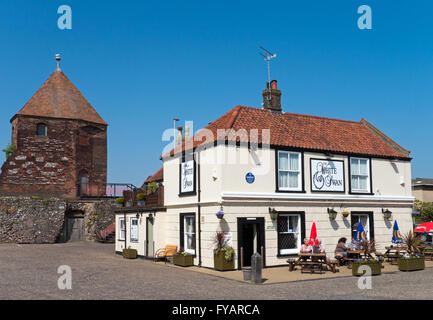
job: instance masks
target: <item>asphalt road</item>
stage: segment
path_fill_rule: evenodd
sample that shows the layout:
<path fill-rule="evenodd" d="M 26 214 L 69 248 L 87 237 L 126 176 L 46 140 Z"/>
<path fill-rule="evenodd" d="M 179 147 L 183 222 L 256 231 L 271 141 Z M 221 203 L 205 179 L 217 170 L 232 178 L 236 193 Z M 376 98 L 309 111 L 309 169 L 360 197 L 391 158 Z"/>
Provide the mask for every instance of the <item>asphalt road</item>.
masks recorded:
<path fill-rule="evenodd" d="M 85 299 L 155 299 L 159 300 L 172 299 L 192 300 L 213 299 L 223 300 L 230 299 L 246 300 L 287 299 L 317 299 L 321 300 L 338 299 L 433 299 L 433 268 L 410 273 L 383 274 L 372 278 L 372 289 L 362 290 L 358 288 L 358 278 L 354 277 L 262 285 L 254 285 L 181 269 L 158 265 L 144 259 L 128 260 L 114 253 L 114 246 L 110 244 L 86 243 L 76 243 L 45 245 L 26 245 L 0 244 L 0 299 Z M 59 275 L 58 268 L 63 265 L 70 266 L 72 271 L 72 289 L 59 290 L 58 285 Z"/>

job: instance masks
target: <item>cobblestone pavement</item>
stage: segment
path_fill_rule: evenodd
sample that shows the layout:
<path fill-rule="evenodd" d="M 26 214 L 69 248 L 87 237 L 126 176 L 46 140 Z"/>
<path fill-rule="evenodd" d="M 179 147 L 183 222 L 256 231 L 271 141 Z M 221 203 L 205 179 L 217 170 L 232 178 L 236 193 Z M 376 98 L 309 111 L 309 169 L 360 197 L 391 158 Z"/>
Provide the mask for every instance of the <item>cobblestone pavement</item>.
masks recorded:
<path fill-rule="evenodd" d="M 253 285 L 195 272 L 156 264 L 151 261 L 141 259 L 131 260 L 124 259 L 119 255 L 114 254 L 114 246 L 110 244 L 86 243 L 76 243 L 45 245 L 28 245 L 0 244 L 0 299 L 192 299 L 238 299 L 242 300 L 271 299 L 433 299 L 433 268 L 410 273 L 383 274 L 372 278 L 372 290 L 360 290 L 357 285 L 358 278 L 354 277 L 262 285 Z M 60 275 L 57 271 L 60 265 L 69 265 L 72 269 L 72 290 L 59 290 L 57 284 Z"/>

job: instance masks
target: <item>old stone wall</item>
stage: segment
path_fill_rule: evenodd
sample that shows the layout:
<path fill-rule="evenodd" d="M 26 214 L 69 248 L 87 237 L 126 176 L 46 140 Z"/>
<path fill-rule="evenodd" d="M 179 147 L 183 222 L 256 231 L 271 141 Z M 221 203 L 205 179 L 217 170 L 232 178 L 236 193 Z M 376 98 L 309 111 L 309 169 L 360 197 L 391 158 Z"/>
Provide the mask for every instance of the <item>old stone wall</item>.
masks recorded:
<path fill-rule="evenodd" d="M 80 200 L 74 201 L 55 198 L 44 199 L 35 197 L 0 197 L 0 243 L 48 243 L 63 242 L 65 234 L 65 219 L 67 219 L 68 213 L 80 211 L 83 213 L 84 225 L 84 240 L 96 240 L 96 232 L 100 232 L 116 221 L 114 216 L 115 205 L 112 199 L 102 200 Z"/>
<path fill-rule="evenodd" d="M 57 198 L 43 199 L 36 199 L 29 197 L 2 197 L 0 200 L 0 242 L 5 243 L 13 242 L 14 243 L 54 243 L 63 228 L 64 218 L 64 213 L 67 205 L 65 201 Z"/>
<path fill-rule="evenodd" d="M 86 201 L 80 200 L 75 201 L 68 201 L 67 209 L 66 213 L 71 212 L 81 211 L 84 213 L 85 235 L 86 240 L 96 240 L 96 233 L 103 230 L 115 222 L 115 216 L 114 211 L 116 207 L 113 200 L 102 200 L 92 201 L 90 200 Z"/>

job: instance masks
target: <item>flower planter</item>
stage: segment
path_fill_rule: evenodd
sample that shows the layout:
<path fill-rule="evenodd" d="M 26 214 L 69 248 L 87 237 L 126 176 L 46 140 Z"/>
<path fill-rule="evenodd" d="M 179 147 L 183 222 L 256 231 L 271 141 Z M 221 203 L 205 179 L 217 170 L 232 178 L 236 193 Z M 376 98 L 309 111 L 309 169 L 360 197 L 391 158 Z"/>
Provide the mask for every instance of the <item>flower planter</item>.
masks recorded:
<path fill-rule="evenodd" d="M 398 266 L 400 271 L 410 271 L 421 270 L 425 269 L 425 258 L 423 257 L 415 257 L 411 258 L 399 258 L 398 261 Z"/>
<path fill-rule="evenodd" d="M 116 203 L 116 205 L 115 203 L 116 208 L 122 208 L 123 206 L 123 204 Z"/>
<path fill-rule="evenodd" d="M 184 267 L 193 266 L 194 264 L 193 259 L 194 261 L 194 257 L 191 255 L 173 255 L 173 264 Z"/>
<path fill-rule="evenodd" d="M 251 281 L 252 275 L 252 268 L 250 267 L 244 267 L 242 268 L 244 280 L 247 281 Z"/>
<path fill-rule="evenodd" d="M 131 202 L 127 202 L 126 205 L 126 207 L 132 207 L 133 203 Z"/>
<path fill-rule="evenodd" d="M 361 266 L 369 266 L 371 269 L 371 275 L 377 275 L 381 274 L 381 267 L 382 267 L 380 262 L 353 262 L 352 265 L 352 275 L 355 276 L 362 276 L 364 273 L 364 271 L 358 271 Z"/>
<path fill-rule="evenodd" d="M 234 258 L 231 259 L 231 261 L 227 261 L 224 256 L 224 252 L 220 252 L 217 254 L 214 253 L 214 269 L 220 271 L 226 271 L 233 270 L 234 268 Z"/>
<path fill-rule="evenodd" d="M 138 201 L 137 204 L 139 206 L 144 207 L 145 205 L 145 201 Z"/>
<path fill-rule="evenodd" d="M 131 259 L 136 259 L 137 257 L 137 250 L 135 249 L 123 249 L 123 250 L 122 254 L 124 258 Z"/>

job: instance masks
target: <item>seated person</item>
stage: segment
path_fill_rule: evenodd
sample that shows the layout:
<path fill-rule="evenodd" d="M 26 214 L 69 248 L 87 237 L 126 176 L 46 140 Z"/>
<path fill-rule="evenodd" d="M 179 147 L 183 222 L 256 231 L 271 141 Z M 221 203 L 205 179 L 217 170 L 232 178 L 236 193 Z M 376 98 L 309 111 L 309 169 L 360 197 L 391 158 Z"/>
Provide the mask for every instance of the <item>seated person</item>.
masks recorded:
<path fill-rule="evenodd" d="M 347 250 L 346 243 L 347 239 L 343 237 L 339 239 L 335 250 L 335 258 L 340 259 L 347 256 Z"/>
<path fill-rule="evenodd" d="M 326 254 L 325 246 L 321 240 L 318 240 L 318 252 L 324 254 Z M 326 257 L 326 262 L 329 263 L 330 261 L 330 259 L 327 255 Z"/>
<path fill-rule="evenodd" d="M 309 241 L 306 237 L 303 242 L 305 242 L 301 245 L 300 252 L 301 253 L 310 253 L 312 252 L 312 248 L 309 244 Z M 302 257 L 299 259 L 303 260 L 307 260 L 307 257 Z"/>
<path fill-rule="evenodd" d="M 301 246 L 300 251 L 300 253 L 310 253 L 312 252 L 312 248 L 309 244 L 309 240 L 306 238 L 305 237 L 304 242 Z"/>

